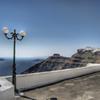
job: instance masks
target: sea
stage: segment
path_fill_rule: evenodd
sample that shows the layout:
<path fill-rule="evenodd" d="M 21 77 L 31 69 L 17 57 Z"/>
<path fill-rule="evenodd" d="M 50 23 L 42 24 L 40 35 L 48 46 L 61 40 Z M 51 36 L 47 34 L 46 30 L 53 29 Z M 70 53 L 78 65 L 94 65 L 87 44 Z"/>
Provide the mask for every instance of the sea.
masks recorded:
<path fill-rule="evenodd" d="M 16 61 L 16 73 L 19 74 L 26 70 L 27 69 L 31 67 L 35 64 L 40 62 L 44 59 L 38 58 L 29 58 L 27 59 L 23 58 L 25 59 L 21 58 L 17 58 Z M 0 76 L 3 76 L 12 75 L 12 70 L 13 60 L 10 58 L 5 58 L 2 60 L 0 60 Z"/>

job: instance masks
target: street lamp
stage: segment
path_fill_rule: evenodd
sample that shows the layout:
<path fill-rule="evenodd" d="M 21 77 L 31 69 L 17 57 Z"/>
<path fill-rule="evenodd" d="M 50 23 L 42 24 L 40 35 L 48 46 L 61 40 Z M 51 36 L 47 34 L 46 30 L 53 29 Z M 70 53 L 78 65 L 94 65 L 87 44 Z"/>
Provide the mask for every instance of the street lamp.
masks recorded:
<path fill-rule="evenodd" d="M 15 58 L 16 54 L 16 40 L 17 40 L 21 41 L 24 37 L 26 34 L 26 32 L 22 31 L 21 30 L 18 34 L 16 31 L 16 29 L 14 29 L 14 31 L 9 33 L 9 31 L 8 27 L 3 27 L 3 30 L 2 30 L 4 34 L 7 39 L 12 39 L 13 41 L 13 60 L 12 73 L 12 83 L 14 86 L 14 91 L 15 93 L 18 92 L 16 88 L 16 56 Z"/>

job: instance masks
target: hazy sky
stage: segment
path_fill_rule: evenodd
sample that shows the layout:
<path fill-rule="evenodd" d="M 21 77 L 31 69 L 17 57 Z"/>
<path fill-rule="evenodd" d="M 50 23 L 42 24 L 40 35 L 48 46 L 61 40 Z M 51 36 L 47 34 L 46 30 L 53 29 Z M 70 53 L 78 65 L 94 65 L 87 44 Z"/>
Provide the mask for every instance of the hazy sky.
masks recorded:
<path fill-rule="evenodd" d="M 3 25 L 4 26 L 8 26 L 11 32 L 15 27 L 18 33 L 21 29 L 27 32 L 27 36 L 21 42 L 17 41 L 17 56 L 20 57 L 43 57 L 51 55 L 54 53 L 60 53 L 61 55 L 68 56 L 72 55 L 76 50 L 78 48 L 82 48 L 88 46 L 96 47 L 100 47 L 100 0 L 0 0 L 0 29 L 2 30 Z M 1 30 L 0 39 L 0 56 L 3 57 L 11 57 L 12 55 L 12 40 L 7 40 L 4 36 Z"/>

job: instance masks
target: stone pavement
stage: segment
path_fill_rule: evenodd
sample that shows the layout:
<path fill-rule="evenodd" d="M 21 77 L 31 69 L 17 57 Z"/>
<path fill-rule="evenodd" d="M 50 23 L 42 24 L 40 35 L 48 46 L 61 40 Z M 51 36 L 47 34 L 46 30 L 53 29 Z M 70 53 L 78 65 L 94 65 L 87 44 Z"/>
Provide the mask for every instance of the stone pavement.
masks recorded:
<path fill-rule="evenodd" d="M 100 72 L 99 72 L 97 73 L 96 73 L 80 77 L 74 79 L 66 80 L 56 84 L 40 88 L 37 89 L 24 92 L 25 95 L 31 97 L 36 98 L 38 100 L 51 100 L 47 98 L 55 97 L 59 99 L 56 100 L 100 100 Z M 21 99 L 17 99 L 20 100 L 28 100 L 30 99 L 19 98 Z"/>

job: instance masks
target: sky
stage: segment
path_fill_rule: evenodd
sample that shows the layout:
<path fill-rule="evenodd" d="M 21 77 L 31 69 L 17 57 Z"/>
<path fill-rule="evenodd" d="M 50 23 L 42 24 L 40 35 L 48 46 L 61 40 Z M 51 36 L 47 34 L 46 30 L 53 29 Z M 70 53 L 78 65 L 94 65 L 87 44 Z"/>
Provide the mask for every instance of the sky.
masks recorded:
<path fill-rule="evenodd" d="M 26 57 L 24 58 L 31 57 L 46 57 L 50 56 L 55 53 L 59 53 L 64 56 L 70 56 L 74 53 L 75 53 L 78 48 L 83 48 L 88 46 L 93 47 L 99 48 L 100 46 L 100 0 L 0 0 L 0 51 L 0 57 L 12 57 L 13 47 L 13 40 L 10 40 L 6 39 L 1 29 L 5 26 L 9 27 L 10 32 L 12 32 L 15 28 L 19 33 L 22 29 L 23 30 L 28 33 L 27 34 L 22 41 L 17 41 L 16 50 L 16 56 L 19 57 Z"/>

